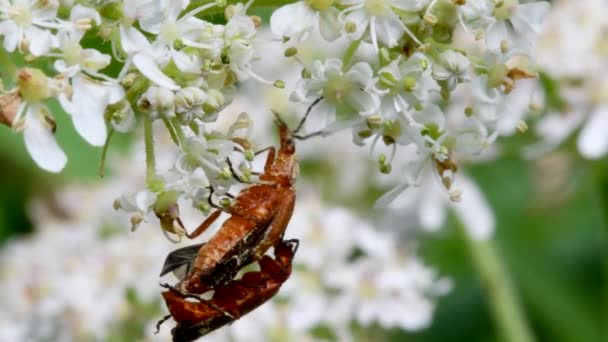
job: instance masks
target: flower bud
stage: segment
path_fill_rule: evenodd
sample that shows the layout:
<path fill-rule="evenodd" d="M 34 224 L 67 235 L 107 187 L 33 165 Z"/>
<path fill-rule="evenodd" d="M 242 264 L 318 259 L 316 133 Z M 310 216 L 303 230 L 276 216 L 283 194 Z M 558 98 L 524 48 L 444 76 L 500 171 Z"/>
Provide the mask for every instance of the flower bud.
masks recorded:
<path fill-rule="evenodd" d="M 152 86 L 143 94 L 137 102 L 138 108 L 140 111 L 149 113 L 151 118 L 155 119 L 159 116 L 167 117 L 174 116 L 175 102 L 175 94 L 170 90 L 162 87 Z"/>
<path fill-rule="evenodd" d="M 284 56 L 287 57 L 292 57 L 296 55 L 297 55 L 298 51 L 296 47 L 288 47 L 284 52 Z"/>
<path fill-rule="evenodd" d="M 197 87 L 188 87 L 180 89 L 176 92 L 175 97 L 175 101 L 176 111 L 180 112 L 192 110 L 194 107 L 198 107 L 202 105 L 207 99 L 207 94 L 201 89 Z"/>

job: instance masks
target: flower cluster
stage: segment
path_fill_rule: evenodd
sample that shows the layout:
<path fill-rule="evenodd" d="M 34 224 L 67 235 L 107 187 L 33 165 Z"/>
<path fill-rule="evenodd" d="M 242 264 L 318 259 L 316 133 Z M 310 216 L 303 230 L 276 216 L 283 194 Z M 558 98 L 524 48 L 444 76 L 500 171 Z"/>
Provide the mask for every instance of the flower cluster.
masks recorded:
<path fill-rule="evenodd" d="M 282 39 L 283 55 L 260 54 L 258 29 L 262 19 L 246 13 L 253 3 L 228 5 L 222 0 L 203 3 L 192 1 L 101 1 L 90 7 L 55 1 L 28 1 L 6 0 L 0 6 L 0 34 L 6 51 L 29 62 L 46 62 L 52 69 L 22 68 L 16 75 L 16 85 L 0 97 L 0 122 L 24 133 L 26 147 L 34 160 L 45 170 L 56 172 L 63 168 L 68 159 L 54 139 L 55 121 L 46 103 L 56 99 L 70 116 L 78 133 L 91 145 L 107 147 L 112 133 L 132 131 L 137 121 L 143 121 L 147 169 L 145 189 L 116 201 L 116 207 L 132 212 L 134 228 L 152 211 L 160 218 L 165 232 L 183 235 L 176 204 L 179 198 L 188 198 L 194 206 L 206 212 L 210 188 L 220 197 L 237 180 L 249 179 L 254 152 L 249 138 L 253 120 L 245 114 L 238 118 L 227 133 L 211 129 L 220 112 L 239 94 L 241 82 L 251 79 L 261 84 L 288 89 L 293 104 L 308 107 L 302 138 L 329 135 L 340 129 L 351 129 L 354 144 L 370 144 L 381 173 L 393 173 L 393 162 L 404 146 L 414 146 L 416 158 L 399 170 L 400 185 L 380 199 L 379 204 L 390 203 L 402 189 L 419 184 L 426 170 L 432 168 L 452 201 L 461 200 L 461 191 L 452 186 L 459 162 L 482 154 L 502 132 L 526 128 L 525 122 L 504 114 L 521 79 L 536 77 L 530 54 L 543 17 L 549 7 L 547 2 L 532 2 L 480 0 L 304 0 L 277 8 L 269 19 L 271 32 Z M 282 80 L 268 81 L 251 69 L 256 58 L 287 65 L 295 60 L 300 67 L 300 79 L 290 85 Z M 154 126 L 164 126 L 177 146 L 175 164 L 158 174 L 154 151 Z M 334 47 L 330 54 L 302 55 L 303 47 L 319 35 Z M 470 89 L 468 100 L 458 111 L 450 110 L 462 102 L 462 88 Z M 461 44 L 459 36 L 474 39 L 474 44 Z M 228 157 L 238 160 L 229 164 Z"/>
<path fill-rule="evenodd" d="M 454 1 L 448 0 L 321 0 L 298 2 L 281 7 L 271 16 L 271 31 L 284 39 L 286 57 L 296 58 L 301 63 L 301 76 L 291 95 L 291 101 L 311 105 L 310 121 L 315 127 L 302 136 L 327 135 L 340 129 L 351 128 L 353 143 L 360 145 L 370 143 L 381 173 L 390 173 L 395 156 L 406 146 L 415 146 L 416 158 L 400 171 L 400 185 L 378 201 L 380 205 L 388 204 L 404 189 L 420 183 L 425 169 L 431 164 L 452 201 L 460 201 L 461 190 L 452 187 L 458 161 L 474 158 L 489 148 L 500 134 L 518 129 L 525 130 L 526 125 L 521 119 L 513 121 L 511 115 L 505 115 L 514 91 L 524 78 L 536 78 L 531 57 L 542 19 L 549 9 L 548 2 L 520 3 L 516 0 L 503 1 L 481 0 Z M 298 46 L 314 38 L 318 31 L 323 39 L 341 47 L 331 56 L 308 59 L 298 54 Z M 462 101 L 462 88 L 469 89 L 469 101 L 458 111 L 450 110 Z M 462 44 L 457 37 L 471 38 L 474 44 Z"/>
<path fill-rule="evenodd" d="M 70 6 L 58 1 L 10 1 L 0 3 L 0 32 L 5 50 L 30 62 L 46 62 L 53 69 L 23 68 L 18 72 L 16 86 L 4 92 L 0 100 L 0 121 L 18 131 L 23 131 L 27 150 L 38 165 L 47 171 L 58 172 L 66 165 L 67 157 L 54 139 L 55 120 L 46 103 L 55 99 L 70 116 L 77 132 L 91 145 L 107 147 L 112 132 L 130 132 L 138 120 L 144 122 L 147 175 L 147 184 L 144 190 L 115 202 L 117 207 L 135 213 L 131 220 L 135 228 L 151 210 L 160 217 L 166 232 L 182 235 L 182 224 L 175 224 L 177 199 L 183 197 L 191 199 L 194 205 L 205 211 L 210 182 L 219 195 L 235 180 L 226 158 L 233 150 L 239 151 L 237 169 L 245 180 L 250 172 L 249 163 L 254 156 L 248 139 L 251 123 L 246 114 L 238 118 L 229 132 L 217 132 L 207 125 L 216 121 L 219 112 L 230 103 L 236 91 L 235 84 L 251 78 L 270 85 L 281 82 L 267 82 L 252 71 L 251 64 L 259 55 L 254 44 L 260 19 L 245 13 L 251 3 L 226 6 L 226 2 L 219 1 L 198 5 L 186 1 L 158 2 L 143 1 L 101 2 L 96 8 L 80 5 Z M 176 161 L 170 170 L 158 175 L 154 149 L 154 126 L 163 125 L 179 148 L 176 152 Z M 225 24 L 218 24 L 199 18 L 207 13 L 222 14 Z M 91 44 L 92 40 L 105 44 Z"/>

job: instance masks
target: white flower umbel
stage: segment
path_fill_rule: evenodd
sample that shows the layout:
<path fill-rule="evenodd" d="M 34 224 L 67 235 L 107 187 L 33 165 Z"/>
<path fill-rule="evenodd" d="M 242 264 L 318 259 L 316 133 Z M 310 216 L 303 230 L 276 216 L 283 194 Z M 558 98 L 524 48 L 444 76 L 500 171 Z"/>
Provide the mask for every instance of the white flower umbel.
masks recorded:
<path fill-rule="evenodd" d="M 495 2 L 491 0 L 468 0 L 458 7 L 458 17 L 464 29 L 469 32 L 476 29 L 476 32 L 481 32 L 496 20 L 493 16 L 493 11 Z"/>

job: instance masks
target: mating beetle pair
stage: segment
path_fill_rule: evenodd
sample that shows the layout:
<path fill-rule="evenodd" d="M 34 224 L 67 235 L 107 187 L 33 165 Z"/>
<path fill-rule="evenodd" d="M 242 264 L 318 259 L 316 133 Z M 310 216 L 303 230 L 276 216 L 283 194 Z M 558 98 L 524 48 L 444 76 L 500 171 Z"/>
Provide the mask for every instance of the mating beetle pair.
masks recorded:
<path fill-rule="evenodd" d="M 270 146 L 263 173 L 259 177 L 261 182 L 243 189 L 229 206 L 225 208 L 214 204 L 209 196 L 209 204 L 216 209 L 189 237 L 194 238 L 203 233 L 220 215 L 222 211 L 231 215 L 222 225 L 218 232 L 206 242 L 176 250 L 168 255 L 160 276 L 185 267 L 185 274 L 175 286 L 162 285 L 170 290 L 162 293 L 170 314 L 159 322 L 158 326 L 171 316 L 178 324 L 172 331 L 174 341 L 191 341 L 235 320 L 272 298 L 291 274 L 291 263 L 298 245 L 297 240 L 283 240 L 283 235 L 292 215 L 295 203 L 294 175 L 295 167 L 295 139 L 302 139 L 308 136 L 298 136 L 297 132 L 310 112 L 311 106 L 295 131 L 291 132 L 285 123 L 275 113 L 275 122 L 279 130 L 280 144 L 278 151 Z M 260 265 L 260 271 L 246 273 L 238 280 L 234 279 L 238 272 L 246 265 L 257 261 Z M 275 258 L 264 255 L 271 246 L 275 248 Z M 211 299 L 202 299 L 199 295 L 214 290 Z M 191 297 L 195 302 L 186 300 Z"/>

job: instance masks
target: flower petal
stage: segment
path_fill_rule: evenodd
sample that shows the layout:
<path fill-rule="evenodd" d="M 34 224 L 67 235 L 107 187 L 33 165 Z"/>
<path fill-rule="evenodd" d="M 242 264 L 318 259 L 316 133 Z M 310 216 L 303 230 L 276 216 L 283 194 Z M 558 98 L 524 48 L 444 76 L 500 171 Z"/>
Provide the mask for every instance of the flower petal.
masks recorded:
<path fill-rule="evenodd" d="M 12 52 L 16 49 L 20 36 L 20 31 L 18 27 L 15 22 L 7 20 L 7 21 L 0 22 L 0 35 L 2 35 L 4 39 L 3 45 L 7 52 Z"/>
<path fill-rule="evenodd" d="M 105 86 L 89 81 L 83 77 L 76 77 L 73 79 L 74 93 L 72 97 L 73 110 L 71 113 L 73 123 L 77 132 L 90 144 L 94 146 L 103 146 L 107 136 L 107 131 L 104 118 L 104 114 L 107 103 L 107 96 L 108 92 Z"/>
<path fill-rule="evenodd" d="M 271 32 L 279 36 L 291 37 L 298 36 L 310 30 L 314 27 L 317 13 L 303 1 L 297 2 L 283 6 L 273 12 L 270 21 Z"/>
<path fill-rule="evenodd" d="M 608 150 L 608 134 L 606 134 L 608 127 L 608 105 L 605 105 L 598 108 L 592 113 L 590 118 L 583 128 L 577 140 L 577 145 L 580 152 L 584 157 L 591 159 L 596 159 L 605 155 Z"/>
<path fill-rule="evenodd" d="M 141 73 L 153 82 L 158 85 L 172 90 L 176 90 L 180 88 L 174 81 L 163 73 L 152 57 L 144 53 L 137 53 L 133 58 L 133 63 L 138 69 Z"/>
<path fill-rule="evenodd" d="M 23 133 L 24 137 L 25 145 L 32 159 L 43 169 L 50 172 L 58 172 L 63 169 L 67 161 L 67 157 L 57 143 L 52 132 L 42 121 L 41 112 L 42 108 L 36 105 L 32 105 L 28 110 L 26 117 L 25 128 Z"/>
<path fill-rule="evenodd" d="M 47 31 L 34 26 L 29 26 L 31 27 L 26 28 L 24 32 L 25 38 L 29 40 L 30 44 L 29 49 L 33 56 L 39 56 L 47 52 L 57 43 L 57 38 Z"/>
<path fill-rule="evenodd" d="M 319 30 L 322 37 L 327 41 L 333 41 L 337 39 L 341 36 L 341 30 L 342 26 L 338 20 L 339 10 L 333 7 L 331 7 L 323 11 L 319 12 Z"/>
<path fill-rule="evenodd" d="M 150 47 L 151 46 L 149 42 L 145 36 L 141 32 L 136 29 L 132 27 L 126 28 L 121 25 L 119 29 L 120 33 L 120 43 L 123 50 L 129 55 L 136 53 Z"/>
<path fill-rule="evenodd" d="M 376 19 L 376 33 L 378 40 L 390 48 L 396 45 L 403 35 L 405 31 L 401 22 L 398 16 L 393 13 L 389 13 L 386 17 L 380 17 Z"/>
<path fill-rule="evenodd" d="M 495 217 L 489 205 L 482 192 L 473 181 L 461 174 L 455 183 L 455 187 L 463 191 L 462 201 L 458 203 L 450 202 L 460 220 L 472 239 L 477 240 L 486 240 L 492 237 L 495 227 Z"/>

